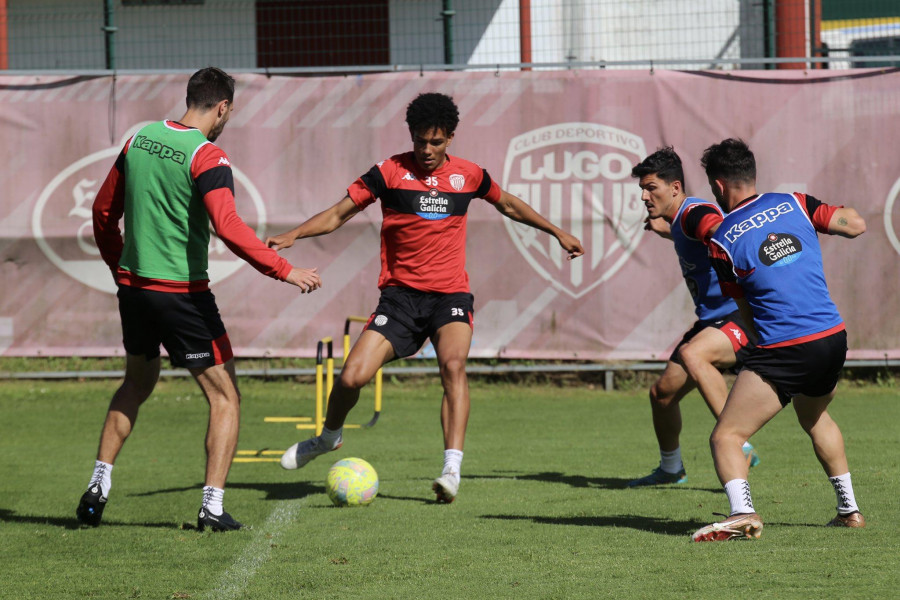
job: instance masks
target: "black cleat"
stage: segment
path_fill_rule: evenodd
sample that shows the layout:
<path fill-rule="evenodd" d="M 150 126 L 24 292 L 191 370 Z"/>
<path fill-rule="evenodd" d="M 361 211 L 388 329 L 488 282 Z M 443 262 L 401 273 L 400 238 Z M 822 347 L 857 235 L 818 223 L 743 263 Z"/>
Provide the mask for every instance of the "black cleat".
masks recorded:
<path fill-rule="evenodd" d="M 244 527 L 242 524 L 233 519 L 229 513 L 225 512 L 218 516 L 211 514 L 206 508 L 201 508 L 198 514 L 198 529 L 203 532 L 207 527 L 213 531 L 223 531 L 238 530 Z"/>
<path fill-rule="evenodd" d="M 83 495 L 76 510 L 76 516 L 80 523 L 95 527 L 99 525 L 101 521 L 103 512 L 107 502 L 107 498 L 102 496 L 99 482 L 89 488 Z"/>

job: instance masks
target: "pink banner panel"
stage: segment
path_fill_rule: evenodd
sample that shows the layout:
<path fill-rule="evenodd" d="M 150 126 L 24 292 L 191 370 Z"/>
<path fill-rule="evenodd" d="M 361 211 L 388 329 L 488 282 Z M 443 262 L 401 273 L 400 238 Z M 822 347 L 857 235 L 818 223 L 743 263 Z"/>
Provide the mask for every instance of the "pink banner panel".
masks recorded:
<path fill-rule="evenodd" d="M 856 240 L 820 237 L 831 293 L 847 323 L 852 358 L 900 358 L 900 331 L 892 300 L 899 292 L 900 170 L 895 148 L 900 126 L 900 71 L 886 70 L 786 72 L 555 71 L 551 72 L 401 73 L 322 78 L 239 75 L 233 116 L 218 142 L 233 163 L 238 211 L 260 238 L 289 229 L 341 199 L 350 183 L 377 162 L 412 147 L 404 121 L 406 104 L 419 92 L 439 91 L 454 96 L 462 116 L 450 153 L 479 163 L 505 188 L 584 241 L 586 256 L 570 262 L 552 237 L 505 219 L 486 202 L 474 200 L 469 212 L 467 262 L 476 309 L 472 357 L 631 360 L 665 359 L 695 316 L 671 243 L 643 230 L 646 214 L 630 167 L 660 146 L 673 144 L 685 163 L 688 193 L 712 198 L 698 159 L 706 147 L 727 137 L 743 137 L 757 154 L 760 191 L 798 191 L 859 210 L 868 223 L 868 232 Z M 6 355 L 122 355 L 121 334 L 113 281 L 93 242 L 90 207 L 123 142 L 143 123 L 183 115 L 187 75 L 106 77 L 0 76 L 0 259 L 0 352 Z M 373 205 L 331 235 L 300 241 L 283 253 L 295 266 L 318 267 L 325 287 L 309 295 L 255 272 L 214 238 L 209 249 L 211 285 L 238 356 L 313 356 L 317 339 L 340 334 L 347 315 L 370 315 L 378 300 L 380 209 Z"/>

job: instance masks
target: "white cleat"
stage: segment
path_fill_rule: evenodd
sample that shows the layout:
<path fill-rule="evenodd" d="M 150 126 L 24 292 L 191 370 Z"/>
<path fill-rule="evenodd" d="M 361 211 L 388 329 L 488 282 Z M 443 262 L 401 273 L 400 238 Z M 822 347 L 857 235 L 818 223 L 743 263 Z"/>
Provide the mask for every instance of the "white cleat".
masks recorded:
<path fill-rule="evenodd" d="M 281 466 L 285 469 L 292 470 L 300 468 L 304 466 L 315 458 L 323 454 L 336 450 L 342 446 L 342 438 L 339 438 L 336 444 L 332 447 L 328 448 L 319 435 L 295 444 L 286 450 L 281 459 Z"/>
<path fill-rule="evenodd" d="M 435 480 L 432 487 L 437 496 L 436 500 L 440 503 L 452 503 L 458 493 L 459 483 L 459 477 L 452 474 L 444 474 Z"/>
<path fill-rule="evenodd" d="M 716 522 L 701 528 L 692 535 L 692 540 L 696 542 L 719 541 L 725 541 L 737 538 L 759 539 L 763 528 L 763 523 L 758 514 L 754 513 L 732 515 L 721 522 Z"/>

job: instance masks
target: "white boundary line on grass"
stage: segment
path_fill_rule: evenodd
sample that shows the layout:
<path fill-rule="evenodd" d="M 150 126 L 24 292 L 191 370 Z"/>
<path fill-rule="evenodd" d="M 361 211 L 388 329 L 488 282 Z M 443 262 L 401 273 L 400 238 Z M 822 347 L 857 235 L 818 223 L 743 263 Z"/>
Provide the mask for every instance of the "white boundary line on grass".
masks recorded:
<path fill-rule="evenodd" d="M 254 527 L 253 539 L 233 564 L 222 575 L 220 584 L 205 596 L 219 600 L 231 600 L 241 596 L 262 564 L 266 561 L 272 549 L 272 545 L 288 523 L 294 521 L 296 515 L 305 503 L 304 499 L 296 501 L 280 503 L 273 511 L 261 527 Z"/>

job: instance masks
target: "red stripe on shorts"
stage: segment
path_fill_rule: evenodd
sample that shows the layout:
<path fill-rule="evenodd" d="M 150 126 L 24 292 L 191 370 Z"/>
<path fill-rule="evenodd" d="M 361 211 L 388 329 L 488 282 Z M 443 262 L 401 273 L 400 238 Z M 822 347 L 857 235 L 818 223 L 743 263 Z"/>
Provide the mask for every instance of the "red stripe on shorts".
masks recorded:
<path fill-rule="evenodd" d="M 233 358 L 233 351 L 227 333 L 226 333 L 212 341 L 212 347 L 214 359 L 216 365 L 223 364 Z"/>
<path fill-rule="evenodd" d="M 746 335 L 742 328 L 738 326 L 733 322 L 729 321 L 718 329 L 727 335 L 731 342 L 734 351 L 737 352 L 748 344 L 748 340 Z"/>

